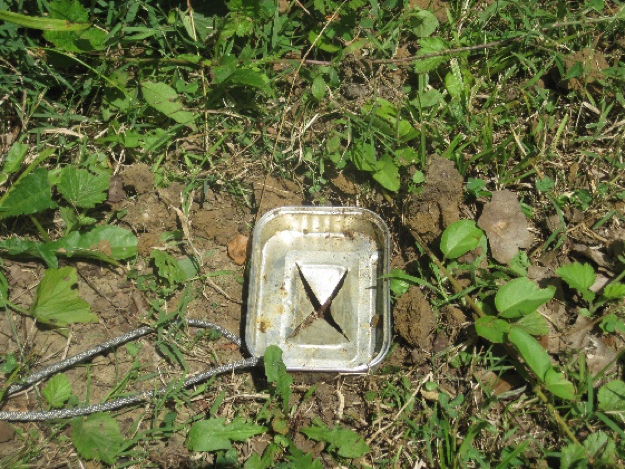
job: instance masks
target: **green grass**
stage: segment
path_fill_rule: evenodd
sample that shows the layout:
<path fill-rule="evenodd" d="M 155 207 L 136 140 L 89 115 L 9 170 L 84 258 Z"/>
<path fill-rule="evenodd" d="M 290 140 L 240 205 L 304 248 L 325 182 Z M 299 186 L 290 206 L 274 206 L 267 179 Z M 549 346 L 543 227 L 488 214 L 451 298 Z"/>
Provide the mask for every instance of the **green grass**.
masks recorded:
<path fill-rule="evenodd" d="M 295 384 L 276 370 L 268 371 L 269 384 L 246 377 L 221 378 L 193 390 L 174 389 L 147 407 L 82 421 L 15 425 L 14 450 L 3 453 L 2 467 L 42 464 L 42 453 L 52 465 L 94 459 L 119 466 L 158 464 L 166 444 L 187 452 L 165 464 L 243 465 L 247 467 L 319 467 L 331 459 L 347 466 L 435 467 L 618 466 L 625 462 L 622 354 L 612 355 L 617 367 L 589 373 L 587 351 L 563 347 L 543 353 L 536 337 L 571 333 L 587 317 L 588 331 L 614 347 L 622 347 L 625 333 L 622 282 L 623 271 L 625 72 L 625 10 L 621 1 L 510 1 L 432 2 L 448 11 L 421 10 L 399 0 L 232 1 L 191 5 L 173 2 L 24 2 L 0 0 L 0 308 L 11 325 L 1 367 L 8 385 L 35 364 L 19 315 L 57 329 L 35 327 L 39 334 L 75 334 L 93 315 L 66 279 L 63 301 L 76 307 L 71 312 L 45 309 L 46 291 L 33 291 L 32 304 L 8 296 L 14 285 L 8 266 L 37 259 L 55 285 L 84 258 L 129 268 L 123 273 L 150 302 L 143 320 L 160 326 L 155 346 L 167 371 L 151 369 L 149 352 L 126 347 L 116 351 L 119 368 L 111 396 L 157 386 L 155 379 L 178 380 L 196 354 L 213 363 L 230 360 L 209 336 L 188 337 L 185 331 L 162 325 L 166 317 L 184 317 L 188 304 L 201 295 L 201 281 L 218 275 L 236 279 L 242 272 L 208 271 L 184 229 L 171 233 L 150 256 L 137 255 L 137 226 L 124 227 L 125 212 L 104 205 L 111 178 L 121 165 L 147 163 L 159 189 L 181 183 L 180 213 L 186 215 L 210 193 L 231 195 L 242 212 L 255 215 L 259 204 L 252 185 L 268 175 L 299 182 L 308 203 L 360 204 L 383 214 L 392 226 L 394 246 L 406 265 L 393 284 L 397 298 L 419 284 L 436 312 L 452 304 L 469 318 L 445 348 L 413 350 L 398 336 L 390 360 L 373 376 L 333 381 L 334 391 Z M 451 160 L 464 179 L 462 218 L 476 220 L 494 190 L 515 191 L 533 228 L 534 244 L 510 266 L 495 261 L 481 230 L 465 224 L 468 245 L 414 240 L 402 224 L 411 197 L 420 197 L 428 180 L 427 163 L 434 154 Z M 500 305 L 507 285 L 548 266 L 561 291 L 551 303 L 564 307 L 566 322 L 555 328 L 530 305 L 517 314 Z M 87 425 L 105 425 L 117 451 L 101 457 L 76 436 Z M 89 396 L 43 386 L 32 395 L 40 408 L 85 402 Z M 219 447 L 187 436 L 203 432 L 229 436 Z M 357 185 L 356 193 L 339 191 L 336 176 L 341 173 Z M 611 290 L 589 291 L 596 278 L 612 283 Z M 501 394 L 492 390 L 503 381 L 515 384 Z M 460 256 L 480 245 L 483 251 L 468 260 Z M 440 319 L 433 334 L 445 334 L 449 325 Z M 550 300 L 545 284 L 533 293 Z M 322 415 L 331 400 L 333 418 Z M 583 253 L 599 250 L 608 260 Z M 66 20 L 80 27 L 68 32 Z M 236 401 L 239 393 L 256 397 Z M 6 11 L 26 16 L 1 16 Z"/>

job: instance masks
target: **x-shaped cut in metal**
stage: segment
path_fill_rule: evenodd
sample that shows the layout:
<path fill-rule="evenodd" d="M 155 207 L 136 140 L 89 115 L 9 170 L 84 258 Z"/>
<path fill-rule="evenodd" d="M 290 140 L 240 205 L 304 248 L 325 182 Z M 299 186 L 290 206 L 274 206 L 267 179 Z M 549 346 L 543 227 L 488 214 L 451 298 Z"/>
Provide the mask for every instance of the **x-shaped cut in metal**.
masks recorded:
<path fill-rule="evenodd" d="M 334 319 L 331 312 L 331 304 L 340 291 L 343 285 L 348 272 L 347 268 L 333 289 L 330 295 L 322 305 L 320 302 L 301 269 L 300 265 L 296 263 L 301 281 L 307 296 L 313 306 L 314 310 L 306 316 L 302 322 L 297 326 L 289 336 L 289 338 L 297 336 L 301 331 L 305 329 L 318 318 L 322 318 L 348 341 L 349 339 L 339 325 Z"/>

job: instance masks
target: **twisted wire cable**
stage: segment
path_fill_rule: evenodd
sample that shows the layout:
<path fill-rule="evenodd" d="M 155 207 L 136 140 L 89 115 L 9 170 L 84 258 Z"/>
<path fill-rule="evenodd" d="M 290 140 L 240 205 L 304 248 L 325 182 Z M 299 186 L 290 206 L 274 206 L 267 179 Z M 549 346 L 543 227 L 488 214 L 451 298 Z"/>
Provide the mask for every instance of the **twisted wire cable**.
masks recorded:
<path fill-rule="evenodd" d="M 171 389 L 169 385 L 156 390 L 140 392 L 108 402 L 82 407 L 49 411 L 0 411 L 0 420 L 23 421 L 38 421 L 68 418 L 99 412 L 113 410 L 140 402 L 165 394 Z M 155 328 L 145 326 L 134 330 L 123 335 L 105 342 L 90 349 L 44 368 L 26 377 L 22 382 L 11 385 L 7 391 L 7 395 L 12 395 L 54 374 L 86 360 L 107 350 L 156 331 Z M 204 381 L 213 376 L 229 372 L 235 372 L 243 369 L 255 367 L 262 359 L 257 357 L 251 357 L 232 363 L 219 366 L 188 378 L 182 383 L 181 387 L 185 388 Z M 214 329 L 218 331 L 226 338 L 235 344 L 241 346 L 241 339 L 221 326 L 200 319 L 184 319 L 185 324 L 193 327 Z"/>

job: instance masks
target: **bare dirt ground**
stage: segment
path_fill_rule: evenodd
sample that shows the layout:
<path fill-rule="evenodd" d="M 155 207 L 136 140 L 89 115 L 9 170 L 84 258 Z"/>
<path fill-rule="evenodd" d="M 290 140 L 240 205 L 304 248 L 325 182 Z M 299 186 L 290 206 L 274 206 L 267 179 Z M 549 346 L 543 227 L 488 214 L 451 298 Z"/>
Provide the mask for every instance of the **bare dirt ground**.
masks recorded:
<path fill-rule="evenodd" d="M 135 264 L 117 267 L 89 262 L 77 262 L 79 292 L 100 319 L 98 324 L 74 325 L 68 337 L 37 328 L 30 318 L 12 315 L 12 325 L 7 316 L 0 317 L 0 353 L 15 352 L 23 346 L 34 370 L 146 324 L 155 298 L 137 288 L 135 279 L 154 270 L 148 256 L 153 249 L 175 249 L 181 257 L 191 248 L 203 261 L 199 274 L 223 273 L 192 285 L 192 299 L 186 307 L 185 317 L 210 320 L 242 336 L 246 306 L 244 248 L 233 254 L 233 240 L 249 238 L 256 218 L 273 207 L 304 204 L 304 193 L 298 184 L 272 177 L 256 179 L 249 189 L 259 209 L 254 212 L 230 194 L 210 192 L 193 202 L 186 216 L 180 209 L 183 186 L 175 183 L 164 189 L 154 189 L 154 179 L 147 164 L 133 164 L 122 169 L 108 196 L 111 212 L 126 212 L 121 224 L 135 231 L 139 240 L 139 257 Z M 498 395 L 522 386 L 514 374 L 498 376 L 475 367 L 468 376 L 449 364 L 449 357 L 475 341 L 467 312 L 453 303 L 437 309 L 432 306 L 429 291 L 414 286 L 394 304 L 394 348 L 382 365 L 408 379 L 420 381 L 435 373 L 442 389 L 452 397 L 462 394 L 473 398 L 477 407 L 482 398 L 480 387 L 486 387 Z M 404 225 L 381 199 L 369 199 L 367 207 L 385 215 L 393 231 L 393 265 L 409 270 L 423 261 L 416 252 L 410 231 L 416 232 L 433 247 L 446 226 L 462 217 L 488 213 L 488 224 L 497 226 L 505 240 L 510 214 L 509 205 L 496 203 L 487 210 L 482 203 L 464 204 L 462 178 L 449 161 L 434 156 L 427 169 L 427 181 L 422 191 L 405 204 Z M 318 418 L 327 424 L 344 424 L 375 441 L 371 458 L 388 457 L 387 450 L 396 446 L 398 436 L 386 431 L 389 420 L 374 417 L 384 415 L 380 402 L 366 400 L 367 391 L 380 392 L 388 381 L 388 375 L 316 377 L 313 397 L 296 411 L 291 424 L 295 429 Z M 594 371 L 602 368 L 623 344 L 607 343 L 600 337 L 588 333 L 584 323 L 570 324 L 570 315 L 556 299 L 564 294 L 562 284 L 554 279 L 554 268 L 564 260 L 545 256 L 528 273 L 538 284 L 557 283 L 559 293 L 543 312 L 550 320 L 553 334 L 543 340 L 551 353 L 566 353 L 569 348 L 588 348 L 588 364 Z M 74 394 L 93 403 L 104 400 L 126 374 L 132 373 L 135 359 L 123 347 L 67 372 Z M 177 406 L 181 416 L 207 411 L 223 389 L 226 393 L 225 405 L 221 406 L 217 416 L 230 416 L 244 407 L 253 413 L 259 410 L 267 398 L 259 393 L 265 385 L 262 373 L 247 373 L 218 380 L 208 393 L 197 397 L 190 406 Z M 27 309 L 33 304 L 35 290 L 44 268 L 37 262 L 6 261 L 12 302 Z M 240 358 L 243 353 L 223 339 L 215 341 L 199 340 L 186 356 L 190 374 Z M 180 377 L 183 371 L 169 362 L 149 336 L 139 340 L 140 349 L 136 359 L 141 365 L 133 371 L 142 376 L 155 372 L 158 386 Z M 163 443 L 154 443 L 152 462 L 164 467 L 190 466 L 197 456 L 187 450 L 182 436 L 177 435 Z M 357 178 L 347 172 L 334 175 L 332 198 L 345 205 L 360 203 Z M 600 269 L 610 270 L 608 252 L 571 240 L 571 250 L 594 261 Z M 10 399 L 5 410 L 40 409 L 36 388 Z M 295 444 L 323 459 L 324 444 L 311 442 L 295 432 Z M 265 434 L 242 446 L 243 455 L 262 452 L 270 440 Z M 164 313 L 175 311 L 181 298 L 179 290 L 157 306 Z M 125 432 L 143 409 L 131 409 L 118 419 Z M 295 385 L 294 403 L 310 389 L 311 377 Z M 187 242 L 174 247 L 165 234 L 181 229 Z M 16 435 L 8 432 L 0 443 L 0 451 L 11 451 Z M 530 250 L 541 243 L 541 227 L 534 227 L 531 242 L 522 245 Z M 154 379 L 134 382 L 132 391 L 154 388 Z M 417 387 L 418 398 L 435 401 L 439 394 Z M 618 233 L 604 233 L 611 238 L 610 249 L 622 249 Z M 46 435 L 46 425 L 18 424 L 23 430 L 38 428 Z M 50 448 L 49 461 L 54 460 L 54 448 Z M 329 459 L 323 460 L 328 468 L 335 464 Z M 20 343 L 14 341 L 13 326 Z M 189 330 L 191 341 L 197 331 Z M 482 444 L 502 445 L 493 441 Z M 413 442 L 407 441 L 406 452 Z"/>

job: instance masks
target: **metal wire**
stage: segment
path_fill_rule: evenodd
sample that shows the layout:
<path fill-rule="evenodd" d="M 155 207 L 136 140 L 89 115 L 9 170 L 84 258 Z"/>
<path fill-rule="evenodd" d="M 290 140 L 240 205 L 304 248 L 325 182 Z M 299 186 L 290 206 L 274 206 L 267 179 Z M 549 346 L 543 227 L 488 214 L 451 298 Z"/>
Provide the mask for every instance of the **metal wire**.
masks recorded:
<path fill-rule="evenodd" d="M 167 393 L 172 387 L 166 386 L 156 390 L 141 392 L 111 401 L 90 406 L 50 411 L 0 411 L 0 420 L 21 421 L 39 421 L 68 418 L 99 412 L 113 410 L 150 399 Z M 156 331 L 153 327 L 141 327 L 90 349 L 44 368 L 26 377 L 22 382 L 11 385 L 8 389 L 6 394 L 11 395 L 21 391 L 50 376 L 86 360 L 107 350 Z M 262 360 L 257 357 L 252 357 L 210 369 L 204 372 L 186 379 L 180 386 L 184 388 L 194 385 L 216 375 L 254 367 Z M 226 338 L 235 344 L 241 346 L 241 339 L 237 336 L 219 325 L 198 319 L 185 319 L 184 323 L 192 327 L 207 328 L 219 331 Z"/>

